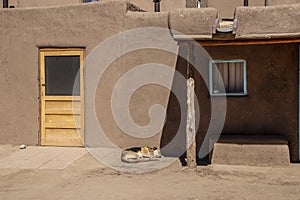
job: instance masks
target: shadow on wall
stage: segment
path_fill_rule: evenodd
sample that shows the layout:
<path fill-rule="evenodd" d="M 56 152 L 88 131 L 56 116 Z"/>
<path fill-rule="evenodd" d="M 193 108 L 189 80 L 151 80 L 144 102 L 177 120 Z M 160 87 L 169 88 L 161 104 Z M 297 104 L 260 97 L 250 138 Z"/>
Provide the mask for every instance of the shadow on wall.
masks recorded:
<path fill-rule="evenodd" d="M 187 90 L 186 83 L 182 83 L 178 84 L 179 76 L 183 76 L 186 77 L 187 71 L 186 69 L 187 65 L 187 61 L 182 57 L 178 56 L 176 64 L 176 71 L 180 73 L 174 75 L 172 86 L 172 91 L 177 91 L 177 97 L 174 92 L 171 92 L 169 97 L 167 109 L 165 125 L 164 125 L 162 133 L 160 146 L 162 155 L 170 157 L 179 157 L 182 165 L 186 165 L 185 157 L 186 151 L 186 124 L 187 112 L 186 114 L 187 106 Z M 195 90 L 199 107 L 201 106 L 201 115 L 196 110 L 196 149 L 198 153 L 202 145 L 208 129 L 210 121 L 211 110 L 211 106 L 209 97 L 209 93 L 205 83 L 200 74 L 193 66 L 192 71 L 194 72 L 194 76 L 197 81 L 195 86 Z M 208 164 L 209 160 L 208 155 L 203 158 L 197 158 L 197 164 Z M 201 65 L 204 65 L 208 59 L 204 53 L 200 51 L 199 55 L 201 55 Z M 182 56 L 186 55 L 186 48 L 180 48 L 181 54 Z M 208 146 L 207 151 L 208 153 Z"/>
<path fill-rule="evenodd" d="M 160 147 L 162 155 L 170 157 L 178 157 L 182 156 L 185 152 L 185 145 L 186 137 L 185 133 L 186 121 L 185 123 L 186 115 L 186 86 L 178 85 L 180 89 L 174 87 L 178 86 L 174 83 L 179 79 L 180 74 L 175 74 L 172 85 L 172 91 L 176 89 L 181 93 L 176 96 L 173 92 L 171 92 L 169 97 L 166 116 L 166 121 L 162 133 Z M 186 64 L 186 60 L 180 57 L 178 57 L 176 64 L 176 71 L 180 73 L 181 75 L 185 77 L 186 72 L 185 68 Z"/>

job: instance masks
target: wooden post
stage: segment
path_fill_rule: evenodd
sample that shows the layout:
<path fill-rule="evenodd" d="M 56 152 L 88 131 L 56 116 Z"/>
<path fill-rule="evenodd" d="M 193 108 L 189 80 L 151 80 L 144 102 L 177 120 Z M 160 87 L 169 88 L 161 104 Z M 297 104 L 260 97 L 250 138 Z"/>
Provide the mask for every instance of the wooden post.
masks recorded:
<path fill-rule="evenodd" d="M 190 61 L 193 56 L 192 45 L 190 44 L 188 45 L 187 60 L 187 111 L 186 132 L 186 145 L 187 150 L 186 154 L 187 158 L 187 166 L 190 168 L 196 168 L 197 164 L 196 161 L 196 143 L 195 118 L 195 112 L 194 101 L 195 91 L 194 93 L 195 83 L 193 77 L 193 71 L 190 65 Z"/>
<path fill-rule="evenodd" d="M 187 140 L 187 166 L 190 168 L 194 168 L 197 166 L 196 161 L 196 154 L 195 129 L 195 117 L 194 98 L 194 80 L 193 78 L 189 78 L 187 81 L 187 122 L 186 126 Z"/>

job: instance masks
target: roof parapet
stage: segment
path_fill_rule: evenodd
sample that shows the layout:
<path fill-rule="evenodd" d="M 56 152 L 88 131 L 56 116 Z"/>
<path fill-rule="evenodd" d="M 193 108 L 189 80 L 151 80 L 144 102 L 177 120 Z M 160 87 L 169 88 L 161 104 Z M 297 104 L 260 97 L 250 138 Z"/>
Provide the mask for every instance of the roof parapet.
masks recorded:
<path fill-rule="evenodd" d="M 213 26 L 215 22 L 218 17 L 217 10 L 214 8 L 203 8 L 199 9 L 197 8 L 191 9 L 180 9 L 170 12 L 168 21 L 171 32 L 173 35 L 174 39 L 203 39 L 207 38 L 208 39 L 213 37 Z"/>
<path fill-rule="evenodd" d="M 300 16 L 300 4 L 292 4 L 290 5 L 271 6 L 263 7 L 240 7 L 236 8 L 235 13 L 235 18 L 238 23 L 236 31 L 236 38 L 246 38 L 267 39 L 282 37 L 300 37 L 300 26 L 299 22 Z"/>

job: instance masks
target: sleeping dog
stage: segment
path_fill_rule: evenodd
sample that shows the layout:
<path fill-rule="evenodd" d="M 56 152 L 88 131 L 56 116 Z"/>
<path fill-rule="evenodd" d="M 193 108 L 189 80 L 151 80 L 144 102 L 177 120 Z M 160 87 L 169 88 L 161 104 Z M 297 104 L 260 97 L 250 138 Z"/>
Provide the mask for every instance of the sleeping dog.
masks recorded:
<path fill-rule="evenodd" d="M 156 147 L 135 147 L 127 149 L 126 149 L 122 152 L 121 156 L 121 160 L 122 162 L 131 163 L 143 162 L 152 161 L 158 161 L 157 157 L 158 158 L 162 157 L 161 156 L 159 149 Z"/>

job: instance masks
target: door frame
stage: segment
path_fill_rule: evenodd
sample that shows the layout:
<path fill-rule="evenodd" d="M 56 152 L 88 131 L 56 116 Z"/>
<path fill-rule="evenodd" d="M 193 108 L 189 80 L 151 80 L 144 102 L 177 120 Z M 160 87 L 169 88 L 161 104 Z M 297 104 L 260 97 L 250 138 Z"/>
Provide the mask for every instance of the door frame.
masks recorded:
<path fill-rule="evenodd" d="M 51 96 L 46 97 L 45 92 L 45 56 L 79 56 L 80 58 L 80 94 L 79 98 L 74 96 L 71 96 L 73 100 L 80 100 L 80 108 L 81 106 L 80 115 L 80 122 L 81 126 L 80 137 L 82 144 L 82 146 L 85 146 L 85 142 L 84 113 L 84 77 L 83 73 L 84 69 L 84 63 L 85 49 L 83 48 L 40 48 L 39 51 L 39 85 L 40 113 L 39 111 L 40 116 L 39 123 L 40 123 L 39 144 L 42 145 L 43 136 L 45 128 L 45 102 L 46 98 L 52 99 L 51 98 Z M 65 96 L 61 96 L 62 99 Z"/>
<path fill-rule="evenodd" d="M 300 161 L 300 43 L 298 43 L 298 161 Z"/>

